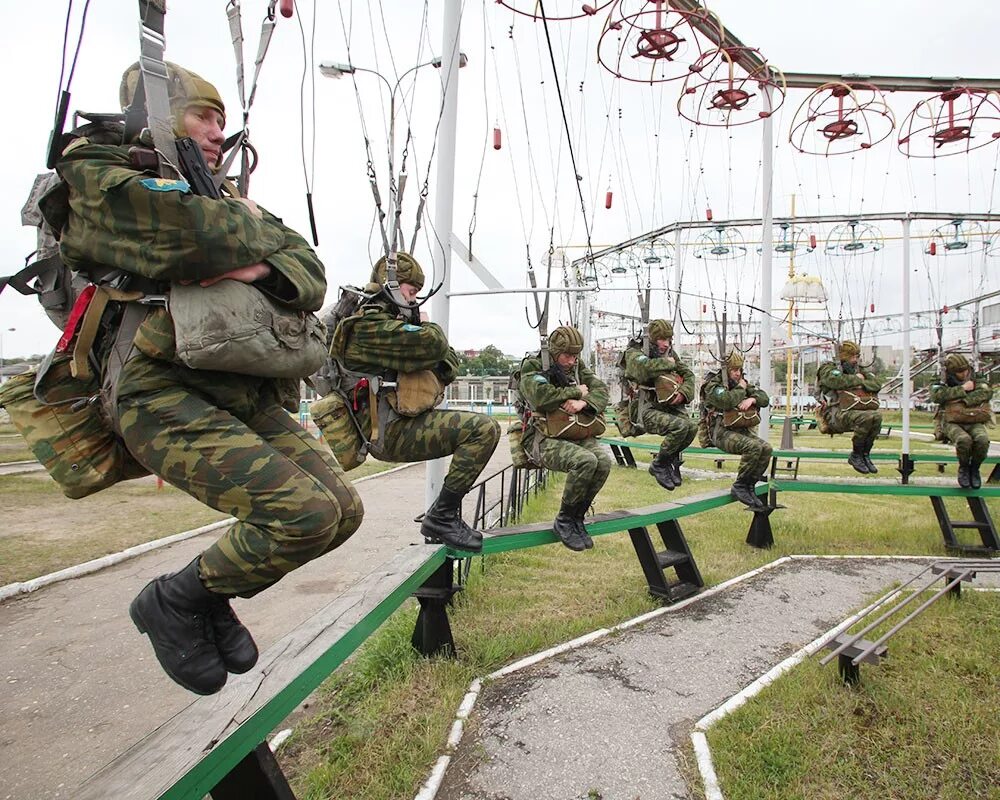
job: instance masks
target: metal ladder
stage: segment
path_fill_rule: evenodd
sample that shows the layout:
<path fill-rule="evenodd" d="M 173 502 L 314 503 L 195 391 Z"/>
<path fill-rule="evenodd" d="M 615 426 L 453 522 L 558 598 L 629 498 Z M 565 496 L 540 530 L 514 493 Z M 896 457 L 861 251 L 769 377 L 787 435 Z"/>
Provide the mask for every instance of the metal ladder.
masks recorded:
<path fill-rule="evenodd" d="M 647 527 L 629 528 L 629 535 L 648 584 L 650 594 L 672 603 L 693 595 L 703 587 L 704 583 L 679 524 L 675 519 L 655 524 L 666 549 L 657 552 Z M 676 579 L 672 581 L 664 570 L 674 569 Z"/>
<path fill-rule="evenodd" d="M 991 555 L 1000 550 L 1000 538 L 985 501 L 981 496 L 965 496 L 973 521 L 953 521 L 942 497 L 931 496 L 930 499 L 944 538 L 946 549 L 965 554 Z M 956 535 L 957 529 L 973 529 L 979 532 L 982 544 L 976 545 L 965 544 L 959 541 Z"/>

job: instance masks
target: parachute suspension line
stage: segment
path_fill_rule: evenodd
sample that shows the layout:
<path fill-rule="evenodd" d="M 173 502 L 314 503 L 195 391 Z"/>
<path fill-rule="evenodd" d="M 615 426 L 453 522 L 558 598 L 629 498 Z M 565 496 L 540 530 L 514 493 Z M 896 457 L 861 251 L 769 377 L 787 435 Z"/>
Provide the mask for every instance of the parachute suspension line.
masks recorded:
<path fill-rule="evenodd" d="M 618 140 L 617 145 L 614 149 L 616 167 L 621 185 L 621 193 L 627 230 L 635 230 L 631 208 L 634 200 L 637 215 L 639 215 L 639 227 L 645 229 L 642 225 L 642 207 L 635 190 L 635 184 L 628 152 L 622 132 L 623 110 L 621 106 L 621 98 L 619 91 L 618 124 Z"/>
<path fill-rule="evenodd" d="M 586 255 L 589 264 L 593 259 L 593 250 L 591 238 L 592 227 L 587 217 L 586 205 L 581 184 L 580 173 L 577 163 L 570 131 L 566 108 L 558 75 L 547 18 L 545 13 L 543 0 L 538 0 L 538 4 L 542 17 L 546 40 L 556 86 L 557 94 L 565 130 L 571 163 L 574 173 L 576 187 L 579 198 L 582 218 L 584 225 L 587 244 Z"/>
<path fill-rule="evenodd" d="M 303 62 L 303 70 L 300 86 L 300 141 L 303 172 L 306 189 L 306 199 L 313 244 L 319 245 L 312 195 L 312 187 L 315 173 L 316 132 L 315 48 L 316 20 L 316 0 L 313 0 L 310 40 L 307 46 L 305 28 L 302 18 L 301 12 L 295 15 L 299 25 L 302 46 Z M 306 103 L 305 95 L 307 79 L 310 85 L 311 99 L 311 112 L 310 153 L 307 164 L 305 111 Z"/>
<path fill-rule="evenodd" d="M 64 85 L 63 80 L 65 76 L 67 48 L 69 39 L 69 31 L 72 13 L 72 0 L 68 1 L 64 33 L 60 72 L 52 127 L 46 159 L 46 165 L 49 169 L 53 169 L 61 153 L 62 145 L 62 136 L 71 96 L 70 90 L 74 75 L 77 62 L 81 47 L 89 8 L 90 0 L 86 0 L 81 17 L 79 33 L 68 77 Z"/>
<path fill-rule="evenodd" d="M 537 167 L 534 158 L 534 152 L 532 148 L 524 90 L 524 81 L 522 75 L 519 52 L 517 47 L 513 45 L 513 31 L 514 27 L 512 23 L 508 30 L 508 39 L 512 44 L 512 50 L 517 78 L 528 158 L 532 185 L 529 194 L 531 200 L 529 238 L 533 236 L 534 224 L 534 206 L 536 194 L 541 205 L 546 228 L 550 228 L 554 224 L 543 195 Z M 546 106 L 546 124 L 548 125 Z M 511 152 L 511 159 L 513 167 L 513 156 Z M 516 170 L 512 172 L 516 175 Z"/>
<path fill-rule="evenodd" d="M 511 165 L 511 175 L 514 183 L 515 197 L 518 209 L 522 233 L 526 247 L 529 251 L 528 260 L 530 265 L 530 242 L 533 231 L 533 220 L 534 198 L 529 189 L 532 206 L 531 222 L 532 228 L 529 230 L 525 217 L 518 180 L 512 142 L 508 138 L 507 155 Z M 500 111 L 500 115 L 506 128 L 508 118 L 503 101 L 503 94 L 500 90 L 499 72 L 496 45 L 493 39 L 492 27 L 489 23 L 489 16 L 484 13 L 483 17 L 485 34 L 488 38 L 493 66 L 495 90 L 495 102 Z M 529 168 L 533 169 L 532 161 L 529 150 Z M 494 8 L 494 15 L 498 10 Z"/>
<path fill-rule="evenodd" d="M 372 192 L 382 240 L 382 253 L 387 255 L 390 249 L 385 222 L 386 214 L 382 206 L 382 201 L 378 185 L 377 175 L 374 166 L 374 158 L 359 88 L 357 82 L 357 73 L 352 71 L 350 75 L 353 85 L 366 156 L 366 172 Z M 338 3 L 338 10 L 348 59 L 348 63 L 353 63 L 351 52 L 351 44 L 353 28 L 353 2 L 350 7 L 350 30 L 344 18 L 342 3 Z"/>
<path fill-rule="evenodd" d="M 72 84 L 79 55 L 81 48 L 90 4 L 90 0 L 86 0 L 81 17 L 79 32 L 68 77 L 64 88 L 63 85 L 70 20 L 72 8 L 72 0 L 69 0 L 67 8 L 67 16 L 65 25 L 60 76 L 59 80 L 60 88 L 60 94 L 64 90 L 68 93 Z"/>
<path fill-rule="evenodd" d="M 994 148 L 995 157 L 989 193 L 988 214 L 992 214 L 994 202 L 994 193 L 996 186 L 998 167 L 998 163 L 1000 163 L 1000 149 Z M 987 273 L 987 259 L 989 254 L 990 246 L 988 242 L 984 248 L 979 285 L 976 294 L 983 294 Z"/>
<path fill-rule="evenodd" d="M 449 84 L 445 82 L 442 86 L 441 98 L 433 135 L 431 151 L 428 158 L 425 176 L 420 195 L 420 201 L 416 225 L 419 228 L 426 197 L 429 191 L 429 177 L 437 147 L 440 127 L 443 117 Z M 428 228 L 433 237 L 438 249 L 442 254 L 441 264 L 446 264 L 447 260 L 443 257 L 450 244 L 451 230 L 444 232 L 445 239 L 442 241 L 441 235 L 436 229 L 432 221 L 428 220 Z M 457 36 L 451 53 L 442 53 L 442 69 L 458 55 L 459 40 Z M 428 300 L 441 289 L 447 276 L 443 273 L 439 281 L 435 274 L 431 281 L 438 280 L 435 286 L 420 304 Z M 459 26 L 464 16 L 466 4 L 463 0 L 459 12 Z M 426 25 L 428 6 L 428 0 L 424 0 L 424 24 Z M 418 182 L 419 180 L 419 170 L 415 170 Z M 415 243 L 417 230 L 415 230 L 413 239 Z M 449 73 L 448 82 L 453 77 Z"/>
<path fill-rule="evenodd" d="M 473 200 L 472 210 L 468 227 L 468 248 L 471 254 L 473 250 L 473 237 L 477 224 L 477 214 L 478 198 L 488 145 L 490 120 L 490 106 L 486 66 L 484 63 L 483 76 L 483 90 L 485 129 L 480 161 L 475 188 L 472 196 Z M 487 30 L 488 16 L 484 9 L 482 16 L 483 51 L 486 52 L 488 43 L 494 60 L 495 69 L 495 49 L 490 41 L 488 42 Z M 494 128 L 499 128 L 499 118 Z M 497 76 L 494 71 L 495 82 Z"/>
<path fill-rule="evenodd" d="M 547 227 L 557 224 L 558 216 L 560 183 L 559 176 L 561 172 L 563 151 L 562 140 L 565 134 L 564 130 L 560 128 L 557 136 L 553 133 L 550 115 L 550 102 L 543 102 L 546 136 L 546 142 L 548 150 L 548 165 L 551 178 L 551 185 L 553 194 L 552 219 Z M 545 93 L 545 69 L 543 65 L 543 55 L 538 26 L 534 27 L 537 63 L 541 92 Z M 527 116 L 525 111 L 525 123 L 527 126 Z"/>
<path fill-rule="evenodd" d="M 275 11 L 277 0 L 271 0 L 266 10 L 262 24 L 250 90 L 248 96 L 245 86 L 244 43 L 240 5 L 239 0 L 230 0 L 226 9 L 237 68 L 237 86 L 242 109 L 242 130 L 236 135 L 231 151 L 214 179 L 218 187 L 226 177 L 238 153 L 240 157 L 240 170 L 237 179 L 237 187 L 241 196 L 245 197 L 249 196 L 249 179 L 257 164 L 256 153 L 249 140 L 249 117 L 256 93 L 260 72 L 272 38 L 276 20 Z M 250 152 L 254 152 L 254 162 L 250 161 Z"/>
<path fill-rule="evenodd" d="M 599 79 L 599 81 L 604 101 L 606 123 L 602 140 L 601 151 L 598 166 L 595 174 L 599 177 L 604 173 L 604 162 L 607 151 L 609 139 L 611 138 L 611 105 L 613 101 L 613 91 L 609 94 L 606 90 L 603 74 Z M 595 210 L 599 207 L 599 199 L 601 188 L 600 184 L 595 182 L 592 206 Z M 609 171 L 607 192 L 611 192 L 611 175 Z M 608 201 L 606 197 L 605 204 L 607 208 Z"/>

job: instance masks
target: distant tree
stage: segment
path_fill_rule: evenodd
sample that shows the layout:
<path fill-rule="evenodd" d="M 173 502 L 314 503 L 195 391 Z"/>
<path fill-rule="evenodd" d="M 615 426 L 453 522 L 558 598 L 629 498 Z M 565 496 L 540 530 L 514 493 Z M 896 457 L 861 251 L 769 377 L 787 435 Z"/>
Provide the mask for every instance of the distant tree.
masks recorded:
<path fill-rule="evenodd" d="M 501 350 L 493 345 L 488 345 L 480 351 L 478 355 L 472 358 L 461 357 L 461 373 L 468 375 L 491 376 L 508 375 L 512 368 L 512 363 L 506 358 Z"/>

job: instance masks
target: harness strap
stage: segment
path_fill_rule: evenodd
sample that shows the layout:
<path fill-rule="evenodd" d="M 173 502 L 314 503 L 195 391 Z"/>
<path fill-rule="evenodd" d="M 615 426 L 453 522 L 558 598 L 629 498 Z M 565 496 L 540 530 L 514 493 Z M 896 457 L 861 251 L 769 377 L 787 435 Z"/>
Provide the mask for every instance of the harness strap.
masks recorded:
<path fill-rule="evenodd" d="M 166 164 L 161 166 L 161 173 L 166 165 L 181 178 L 177 165 L 178 159 L 169 100 L 168 71 L 164 59 L 165 40 L 164 21 L 166 10 L 165 0 L 139 0 L 140 22 L 140 82 L 129 113 L 130 119 L 137 105 L 141 85 L 144 95 L 146 114 L 146 125 L 152 134 L 153 142 Z"/>
<path fill-rule="evenodd" d="M 134 340 L 140 326 L 152 308 L 137 302 L 127 302 L 125 306 L 121 322 L 115 336 L 107 358 L 101 388 L 102 405 L 114 432 L 118 435 L 122 435 L 118 410 L 118 393 L 121 374 L 125 366 L 138 352 L 134 345 Z"/>
<path fill-rule="evenodd" d="M 143 292 L 138 291 L 126 292 L 107 286 L 101 286 L 91 293 L 91 297 L 85 303 L 80 327 L 73 350 L 72 360 L 70 366 L 72 376 L 83 379 L 89 379 L 92 375 L 89 363 L 89 357 L 100 328 L 101 319 L 110 301 L 130 303 L 144 296 Z M 70 326 L 74 321 L 71 316 L 70 322 L 59 343 L 61 346 L 69 331 L 71 337 Z M 69 345 L 68 339 L 62 349 Z M 74 314 L 80 302 L 74 308 Z"/>

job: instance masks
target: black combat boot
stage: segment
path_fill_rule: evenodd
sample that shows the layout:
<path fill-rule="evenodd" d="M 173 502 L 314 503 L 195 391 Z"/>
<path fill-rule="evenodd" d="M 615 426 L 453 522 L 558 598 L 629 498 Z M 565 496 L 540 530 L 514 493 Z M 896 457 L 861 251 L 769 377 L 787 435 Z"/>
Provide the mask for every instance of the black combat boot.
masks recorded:
<path fill-rule="evenodd" d="M 190 691 L 203 695 L 213 694 L 222 689 L 227 679 L 227 669 L 216 643 L 210 617 L 221 596 L 205 588 L 198 575 L 199 556 L 180 572 L 159 577 L 148 583 L 130 604 L 129 614 L 139 631 L 148 635 L 158 661 L 171 679 Z"/>
<path fill-rule="evenodd" d="M 675 483 L 673 469 L 670 461 L 670 457 L 659 451 L 647 471 L 654 477 L 659 485 L 668 490 L 672 491 L 675 487 Z"/>
<path fill-rule="evenodd" d="M 731 496 L 738 501 L 751 508 L 762 508 L 763 504 L 754 492 L 754 484 L 751 479 L 747 480 L 739 476 L 731 488 Z"/>
<path fill-rule="evenodd" d="M 982 481 L 980 471 L 981 462 L 970 461 L 969 471 L 970 485 L 972 489 L 980 489 L 982 486 Z"/>
<path fill-rule="evenodd" d="M 675 487 L 681 486 L 682 480 L 680 468 L 682 463 L 680 451 L 677 453 L 673 454 L 670 461 Z"/>
<path fill-rule="evenodd" d="M 867 474 L 869 472 L 863 449 L 861 445 L 854 445 L 851 454 L 848 459 L 848 464 L 854 468 L 858 472 L 862 474 Z"/>
<path fill-rule="evenodd" d="M 472 529 L 461 518 L 461 503 L 464 496 L 450 490 L 443 486 L 438 498 L 424 516 L 421 526 L 421 532 L 427 543 L 443 543 L 454 549 L 476 552 L 480 552 L 482 548 L 482 534 Z"/>
<path fill-rule="evenodd" d="M 958 466 L 958 484 L 961 488 L 966 489 L 972 488 L 971 475 L 970 466 L 968 462 L 960 459 Z"/>
<path fill-rule="evenodd" d="M 865 463 L 869 474 L 874 474 L 878 473 L 878 469 L 871 459 L 870 454 L 874 444 L 874 438 L 866 443 L 863 452 Z"/>
<path fill-rule="evenodd" d="M 215 638 L 216 645 L 226 668 L 230 673 L 242 674 L 250 670 L 258 661 L 258 649 L 249 631 L 240 621 L 230 605 L 229 598 L 222 597 L 211 607 L 210 620 Z"/>
<path fill-rule="evenodd" d="M 553 523 L 553 531 L 565 546 L 575 551 L 582 551 L 593 546 L 592 540 L 588 546 L 589 536 L 586 532 L 583 525 L 583 516 L 585 509 L 580 505 L 570 505 L 563 502 L 559 512 Z"/>

